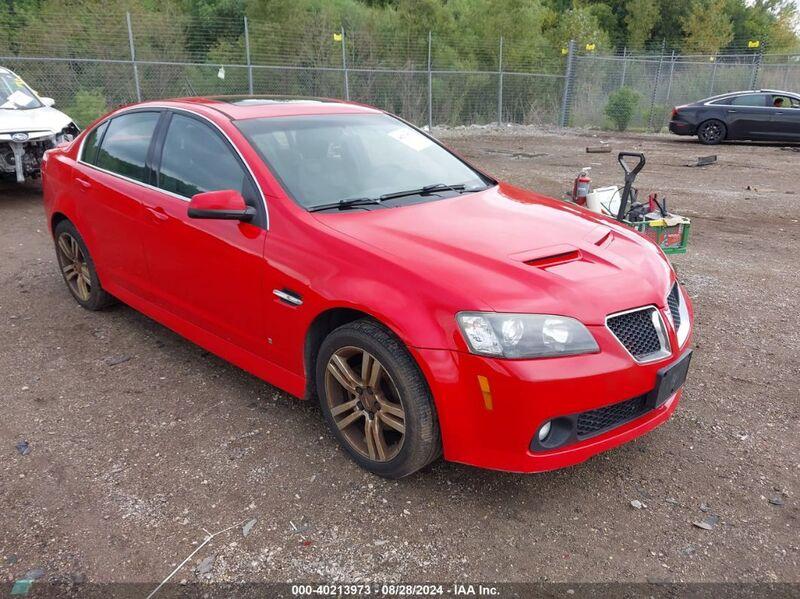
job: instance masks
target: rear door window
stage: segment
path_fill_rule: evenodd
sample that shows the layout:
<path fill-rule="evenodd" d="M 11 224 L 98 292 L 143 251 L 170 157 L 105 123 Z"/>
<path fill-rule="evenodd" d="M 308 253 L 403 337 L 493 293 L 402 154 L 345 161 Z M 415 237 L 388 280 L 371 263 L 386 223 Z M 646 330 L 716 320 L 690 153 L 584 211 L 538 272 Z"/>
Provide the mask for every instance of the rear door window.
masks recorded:
<path fill-rule="evenodd" d="M 172 117 L 164 142 L 159 171 L 158 184 L 160 188 L 187 198 L 202 192 L 225 190 L 239 191 L 249 203 L 254 199 L 250 179 L 242 165 L 226 142 L 206 124 L 195 118 L 185 116 L 175 113 Z"/>
<path fill-rule="evenodd" d="M 138 181 L 147 182 L 146 160 L 151 142 L 160 114 L 159 112 L 136 112 L 126 114 L 113 118 L 110 122 L 104 136 L 94 164 L 100 168 L 129 178 Z"/>

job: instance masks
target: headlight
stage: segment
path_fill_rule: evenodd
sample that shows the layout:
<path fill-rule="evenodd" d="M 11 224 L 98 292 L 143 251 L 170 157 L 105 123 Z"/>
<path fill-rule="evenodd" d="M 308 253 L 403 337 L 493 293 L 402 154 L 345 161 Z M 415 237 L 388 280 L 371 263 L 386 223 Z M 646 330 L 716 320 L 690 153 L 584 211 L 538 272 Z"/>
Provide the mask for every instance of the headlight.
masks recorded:
<path fill-rule="evenodd" d="M 485 312 L 462 312 L 457 315 L 458 324 L 471 352 L 475 354 L 507 358 L 527 358 L 550 357 L 598 352 L 599 348 L 594 338 L 582 323 L 574 319 L 562 316 L 530 314 L 516 314 Z"/>
<path fill-rule="evenodd" d="M 64 142 L 68 143 L 74 140 L 80 132 L 80 130 L 74 122 L 72 122 L 62 129 L 60 133 L 56 137 L 58 143 Z"/>

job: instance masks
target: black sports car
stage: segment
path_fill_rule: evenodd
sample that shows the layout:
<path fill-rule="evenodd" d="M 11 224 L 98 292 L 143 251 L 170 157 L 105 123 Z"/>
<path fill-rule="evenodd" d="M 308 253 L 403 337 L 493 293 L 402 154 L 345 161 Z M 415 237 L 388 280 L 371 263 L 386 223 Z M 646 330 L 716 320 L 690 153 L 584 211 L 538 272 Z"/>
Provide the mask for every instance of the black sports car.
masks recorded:
<path fill-rule="evenodd" d="M 709 98 L 674 108 L 669 126 L 671 132 L 678 135 L 696 135 L 701 143 L 712 145 L 727 140 L 800 141 L 800 95 L 778 90 L 758 90 L 734 92 Z"/>

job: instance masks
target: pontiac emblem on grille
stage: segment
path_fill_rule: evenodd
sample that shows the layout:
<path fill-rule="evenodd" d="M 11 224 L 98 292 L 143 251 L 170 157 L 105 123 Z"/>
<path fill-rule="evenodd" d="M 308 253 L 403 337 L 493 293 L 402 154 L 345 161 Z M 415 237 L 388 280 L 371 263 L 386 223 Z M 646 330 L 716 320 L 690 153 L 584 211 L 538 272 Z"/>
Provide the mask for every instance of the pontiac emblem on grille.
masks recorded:
<path fill-rule="evenodd" d="M 28 141 L 29 137 L 28 133 L 20 132 L 16 133 L 14 133 L 11 137 L 12 141 L 19 142 L 23 142 Z"/>

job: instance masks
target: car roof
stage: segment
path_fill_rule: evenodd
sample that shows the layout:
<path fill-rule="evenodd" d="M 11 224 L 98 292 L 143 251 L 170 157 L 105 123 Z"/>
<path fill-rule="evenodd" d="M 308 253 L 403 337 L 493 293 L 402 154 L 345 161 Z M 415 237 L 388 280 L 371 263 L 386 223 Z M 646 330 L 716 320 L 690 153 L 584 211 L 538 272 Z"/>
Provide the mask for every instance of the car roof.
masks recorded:
<path fill-rule="evenodd" d="M 146 102 L 135 106 L 166 105 L 191 109 L 204 108 L 221 114 L 232 120 L 242 120 L 254 118 L 334 114 L 372 113 L 377 115 L 383 111 L 361 104 L 334 99 L 296 96 L 243 95 L 211 96 L 178 98 L 161 101 Z"/>
<path fill-rule="evenodd" d="M 754 94 L 772 94 L 792 96 L 797 97 L 798 93 L 774 89 L 758 89 L 756 90 L 750 90 L 734 91 L 709 97 L 699 101 L 699 103 L 706 103 L 720 99 L 733 97 L 741 95 Z"/>

